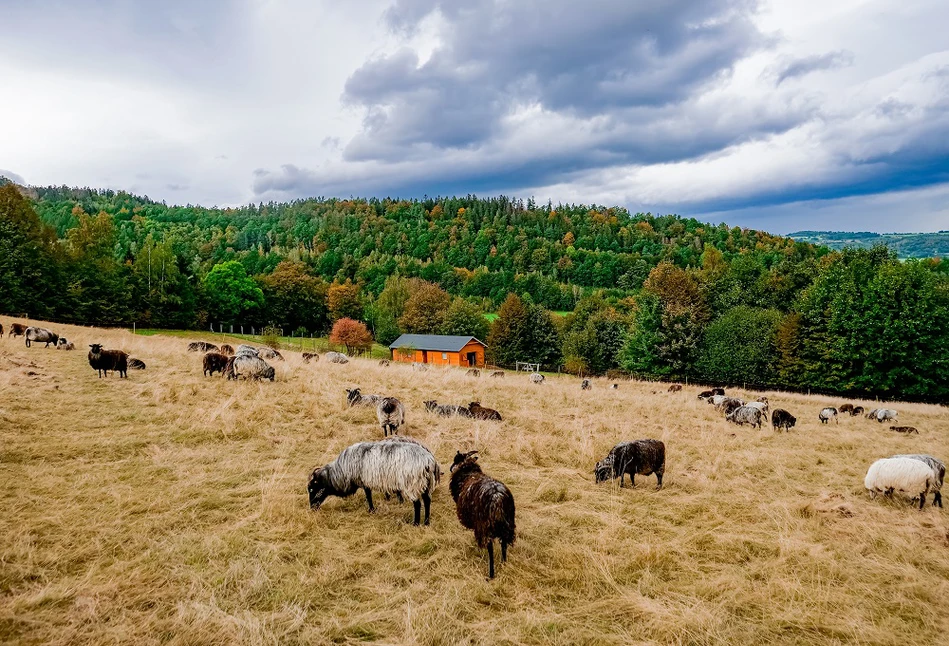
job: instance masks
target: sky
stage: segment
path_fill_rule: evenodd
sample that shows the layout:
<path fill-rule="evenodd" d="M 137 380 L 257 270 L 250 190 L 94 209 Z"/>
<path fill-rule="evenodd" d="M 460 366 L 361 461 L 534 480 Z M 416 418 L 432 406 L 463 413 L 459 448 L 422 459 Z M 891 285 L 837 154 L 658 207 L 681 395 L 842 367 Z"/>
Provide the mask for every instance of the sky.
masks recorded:
<path fill-rule="evenodd" d="M 631 212 L 673 213 L 783 234 L 799 230 L 930 231 L 949 229 L 949 4 L 944 0 L 471 0 L 224 0 L 141 2 L 116 0 L 0 0 L 0 173 L 22 183 L 121 189 L 176 204 L 227 205 L 318 196 L 401 197 L 503 194 L 537 200 L 627 207 Z"/>

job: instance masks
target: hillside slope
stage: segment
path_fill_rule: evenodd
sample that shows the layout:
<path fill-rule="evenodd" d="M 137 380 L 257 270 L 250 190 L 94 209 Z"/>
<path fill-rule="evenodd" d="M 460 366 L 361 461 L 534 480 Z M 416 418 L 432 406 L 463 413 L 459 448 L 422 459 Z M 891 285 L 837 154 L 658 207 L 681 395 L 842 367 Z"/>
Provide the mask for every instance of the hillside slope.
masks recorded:
<path fill-rule="evenodd" d="M 901 258 L 949 258 L 949 231 L 942 231 L 934 233 L 889 233 L 883 234 L 867 232 L 801 231 L 787 235 L 792 239 L 838 250 L 848 247 L 859 248 L 871 248 L 875 245 L 884 245 L 891 249 Z"/>

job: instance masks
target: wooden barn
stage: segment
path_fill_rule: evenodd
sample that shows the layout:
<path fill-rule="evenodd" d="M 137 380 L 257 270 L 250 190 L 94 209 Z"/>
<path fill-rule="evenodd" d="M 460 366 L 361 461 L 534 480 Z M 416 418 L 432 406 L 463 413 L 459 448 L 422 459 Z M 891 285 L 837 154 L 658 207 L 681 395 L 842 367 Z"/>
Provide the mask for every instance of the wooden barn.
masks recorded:
<path fill-rule="evenodd" d="M 394 361 L 465 367 L 485 367 L 485 344 L 473 336 L 429 335 L 419 334 L 403 334 L 389 346 Z"/>

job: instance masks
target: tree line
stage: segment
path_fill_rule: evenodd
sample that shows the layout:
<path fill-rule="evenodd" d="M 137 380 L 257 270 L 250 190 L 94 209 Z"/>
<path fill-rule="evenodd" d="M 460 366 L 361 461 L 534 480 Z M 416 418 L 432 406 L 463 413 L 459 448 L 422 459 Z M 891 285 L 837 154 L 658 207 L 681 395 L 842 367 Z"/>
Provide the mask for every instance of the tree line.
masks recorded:
<path fill-rule="evenodd" d="M 503 197 L 408 200 L 313 199 L 230 208 L 172 206 L 122 192 L 56 187 L 18 187 L 6 182 L 0 192 L 0 312 L 79 323 L 203 329 L 210 324 L 275 325 L 300 334 L 326 335 L 337 322 L 364 348 L 368 337 L 352 322 L 361 322 L 378 343 L 388 344 L 403 332 L 473 335 L 489 343 L 489 360 L 504 367 L 525 360 L 578 374 L 600 374 L 620 370 L 645 378 L 731 383 L 944 401 L 949 392 L 949 260 L 930 259 L 901 262 L 887 248 L 833 250 L 753 230 L 702 223 L 690 218 L 629 213 L 620 208 L 526 202 Z M 484 314 L 498 314 L 490 324 Z"/>

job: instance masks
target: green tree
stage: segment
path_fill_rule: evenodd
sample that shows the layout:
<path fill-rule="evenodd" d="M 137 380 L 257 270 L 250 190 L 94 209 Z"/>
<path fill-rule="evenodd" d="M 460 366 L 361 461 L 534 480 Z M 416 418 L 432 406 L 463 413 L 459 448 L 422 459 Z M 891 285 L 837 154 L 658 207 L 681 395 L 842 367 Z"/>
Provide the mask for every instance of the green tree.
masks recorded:
<path fill-rule="evenodd" d="M 68 318 L 85 324 L 114 325 L 130 322 L 131 314 L 131 302 L 130 267 L 117 259 L 118 231 L 113 217 L 102 210 L 93 218 L 77 206 L 73 212 L 77 219 L 77 225 L 67 232 L 69 256 L 69 279 L 68 296 L 71 311 Z"/>
<path fill-rule="evenodd" d="M 342 318 L 362 319 L 364 315 L 364 310 L 359 287 L 348 279 L 343 283 L 335 283 L 329 287 L 327 299 L 328 311 L 330 320 L 334 322 Z"/>
<path fill-rule="evenodd" d="M 489 325 L 480 308 L 456 296 L 452 301 L 445 315 L 441 330 L 441 334 L 452 335 L 470 335 L 482 340 L 488 339 Z"/>
<path fill-rule="evenodd" d="M 527 356 L 530 350 L 530 332 L 528 328 L 530 324 L 530 312 L 522 299 L 515 294 L 510 293 L 499 310 L 497 319 L 493 322 L 487 339 L 488 353 L 491 361 L 498 365 L 506 367 L 513 367 L 517 361 L 528 361 Z"/>
<path fill-rule="evenodd" d="M 312 275 L 304 263 L 286 260 L 278 264 L 274 271 L 257 277 L 266 303 L 265 317 L 269 322 L 281 325 L 284 329 L 291 330 L 302 328 L 315 333 L 323 333 L 328 327 L 327 295 L 329 287 L 322 278 Z"/>
<path fill-rule="evenodd" d="M 208 313 L 211 321 L 226 324 L 236 324 L 248 319 L 255 321 L 265 303 L 262 291 L 248 274 L 242 264 L 236 261 L 229 261 L 215 265 L 205 277 L 202 284 L 208 308 Z"/>
<path fill-rule="evenodd" d="M 777 333 L 783 319 L 782 314 L 775 310 L 765 310 L 744 306 L 738 306 L 728 311 L 709 325 L 704 333 L 700 358 L 697 364 L 698 376 L 713 383 L 746 383 L 756 385 L 775 383 L 779 356 L 777 345 Z"/>
<path fill-rule="evenodd" d="M 443 289 L 429 282 L 424 282 L 417 287 L 406 302 L 403 315 L 399 319 L 399 326 L 405 333 L 438 334 L 442 330 L 447 310 L 451 300 L 450 295 Z"/>

